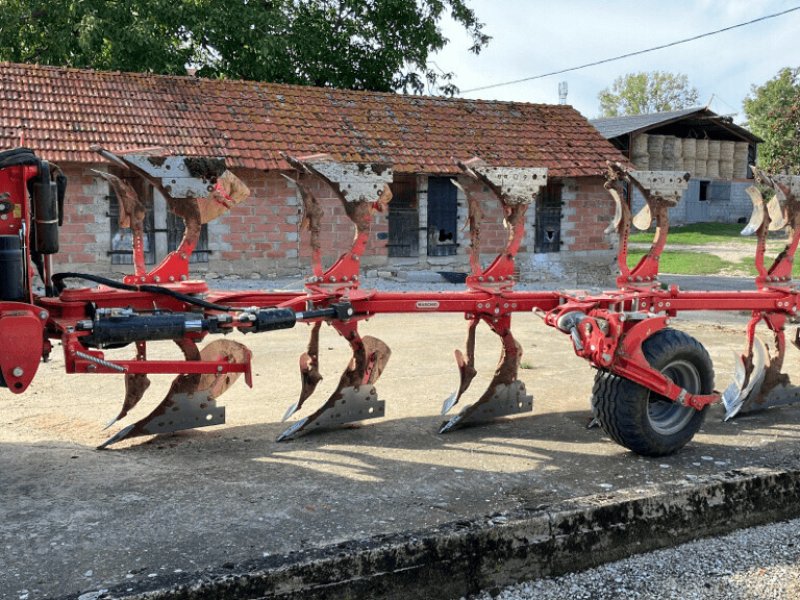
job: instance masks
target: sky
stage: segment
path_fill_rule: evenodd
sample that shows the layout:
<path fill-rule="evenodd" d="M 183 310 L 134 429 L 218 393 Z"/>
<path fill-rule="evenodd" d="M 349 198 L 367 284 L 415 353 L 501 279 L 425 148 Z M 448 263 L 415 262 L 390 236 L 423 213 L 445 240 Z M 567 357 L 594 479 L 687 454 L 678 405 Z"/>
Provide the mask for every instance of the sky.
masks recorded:
<path fill-rule="evenodd" d="M 442 25 L 450 43 L 430 60 L 442 70 L 455 72 L 454 83 L 463 90 L 537 75 L 656 46 L 733 25 L 800 5 L 800 0 L 629 0 L 467 0 L 485 26 L 485 32 L 493 38 L 478 56 L 469 53 L 470 38 L 463 29 L 448 18 Z M 732 115 L 739 124 L 746 121 L 741 104 L 754 84 L 760 85 L 775 76 L 782 67 L 800 67 L 800 10 L 782 16 L 699 40 L 606 64 L 526 82 L 461 94 L 461 97 L 554 104 L 559 102 L 558 85 L 562 80 L 568 83 L 568 102 L 589 119 L 599 116 L 598 92 L 611 85 L 616 78 L 627 73 L 658 70 L 686 74 L 691 85 L 699 90 L 699 104 L 706 105 L 719 114 Z"/>

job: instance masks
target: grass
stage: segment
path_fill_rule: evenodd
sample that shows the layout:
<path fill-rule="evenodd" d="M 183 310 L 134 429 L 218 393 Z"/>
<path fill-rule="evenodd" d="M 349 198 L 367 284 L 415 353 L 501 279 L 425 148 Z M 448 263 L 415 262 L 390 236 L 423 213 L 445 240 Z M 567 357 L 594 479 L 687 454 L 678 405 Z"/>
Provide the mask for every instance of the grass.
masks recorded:
<path fill-rule="evenodd" d="M 667 250 L 661 255 L 659 272 L 678 275 L 714 275 L 719 274 L 754 277 L 757 273 L 753 257 L 747 257 L 735 262 L 725 260 L 716 255 L 708 253 L 685 251 L 671 251 Z M 628 264 L 630 268 L 634 267 L 645 253 L 642 252 L 630 252 L 628 256 Z M 800 261 L 793 267 L 793 275 L 794 279 L 800 279 Z M 771 265 L 773 257 L 768 255 L 765 261 L 767 268 Z"/>
<path fill-rule="evenodd" d="M 661 255 L 659 271 L 665 273 L 688 275 L 717 274 L 735 265 L 713 254 L 683 251 L 666 251 Z M 645 252 L 630 252 L 628 256 L 628 263 L 631 268 L 636 265 Z"/>
<path fill-rule="evenodd" d="M 727 275 L 756 276 L 753 256 L 733 261 L 724 259 L 714 253 L 714 245 L 721 246 L 735 244 L 755 245 L 756 236 L 742 237 L 739 233 L 744 226 L 740 224 L 720 223 L 697 223 L 670 228 L 666 249 L 661 256 L 659 272 L 682 275 L 711 275 L 720 274 Z M 772 258 L 781 250 L 786 242 L 785 237 L 778 239 L 778 235 L 783 236 L 782 232 L 769 240 L 767 252 L 767 266 L 771 264 Z M 635 233 L 630 236 L 630 241 L 636 243 L 651 243 L 653 235 L 653 231 Z M 632 268 L 644 254 L 642 251 L 630 251 L 628 258 L 628 263 Z M 704 252 L 681 250 L 680 246 L 710 246 L 709 250 Z M 794 277 L 800 277 L 800 260 L 794 270 Z"/>
<path fill-rule="evenodd" d="M 697 223 L 687 225 L 670 227 L 667 245 L 701 245 L 727 243 L 755 243 L 755 236 L 744 237 L 739 234 L 745 225 L 736 223 Z M 628 240 L 633 243 L 648 243 L 652 241 L 654 231 L 632 233 Z"/>

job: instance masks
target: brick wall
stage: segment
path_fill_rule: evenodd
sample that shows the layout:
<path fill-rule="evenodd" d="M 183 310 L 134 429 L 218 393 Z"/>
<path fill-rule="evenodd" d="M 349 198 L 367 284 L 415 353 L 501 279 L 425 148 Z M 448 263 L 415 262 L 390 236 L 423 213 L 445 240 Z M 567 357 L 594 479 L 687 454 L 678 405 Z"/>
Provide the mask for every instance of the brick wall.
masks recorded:
<path fill-rule="evenodd" d="M 310 233 L 300 229 L 302 207 L 295 185 L 276 172 L 263 172 L 251 170 L 237 170 L 236 174 L 250 187 L 251 196 L 218 220 L 209 228 L 209 246 L 212 251 L 208 268 L 219 273 L 257 273 L 265 275 L 306 272 L 310 261 Z M 321 224 L 320 237 L 324 264 L 328 266 L 350 246 L 354 237 L 355 227 L 347 216 L 339 199 L 324 184 L 315 184 L 313 190 L 324 212 Z M 385 215 L 377 215 L 374 220 L 369 243 L 365 255 L 364 265 L 385 263 L 387 251 L 385 239 L 381 239 L 389 227 Z"/>
<path fill-rule="evenodd" d="M 583 252 L 609 248 L 612 240 L 603 233 L 614 215 L 614 204 L 610 196 L 603 186 L 603 179 L 599 177 L 594 178 L 570 179 L 563 180 L 562 199 L 565 209 L 563 213 L 561 239 L 563 243 L 562 252 Z"/>
<path fill-rule="evenodd" d="M 105 180 L 92 174 L 85 164 L 61 164 L 60 166 L 68 178 L 68 185 L 64 213 L 64 221 L 59 234 L 59 254 L 54 257 L 55 270 L 65 270 L 66 265 L 75 270 L 90 270 L 96 273 L 98 265 L 108 266 L 110 262 L 107 253 L 110 247 L 110 232 L 107 201 L 108 187 Z M 105 165 L 92 165 L 99 170 L 108 170 Z M 101 270 L 108 271 L 110 267 Z"/>
<path fill-rule="evenodd" d="M 559 252 L 545 253 L 528 253 L 518 261 L 523 277 L 530 280 L 548 280 L 557 279 L 567 285 L 608 285 L 616 271 L 615 260 L 617 235 L 605 235 L 604 231 L 613 217 L 614 211 L 613 201 L 603 186 L 604 180 L 599 177 L 575 179 L 570 177 L 562 180 L 562 191 L 561 248 Z M 533 245 L 535 223 L 535 212 L 532 207 L 528 215 L 528 244 Z"/>
<path fill-rule="evenodd" d="M 237 170 L 236 174 L 251 188 L 251 196 L 219 219 L 209 224 L 209 264 L 192 264 L 193 271 L 262 276 L 308 273 L 310 256 L 309 233 L 299 231 L 301 206 L 295 185 L 276 173 L 253 170 Z M 612 241 L 602 233 L 613 215 L 613 207 L 599 177 L 563 180 L 562 252 L 546 254 L 527 253 L 533 246 L 536 208 L 531 204 L 526 215 L 526 234 L 519 256 L 521 271 L 534 277 L 538 275 L 571 277 L 580 272 L 603 272 Z M 110 230 L 108 212 L 108 186 L 104 180 L 91 174 L 85 165 L 62 165 L 69 179 L 65 222 L 61 232 L 61 253 L 56 258 L 57 270 L 76 269 L 99 273 L 131 272 L 131 266 L 109 264 Z M 449 257 L 427 257 L 425 244 L 427 176 L 418 176 L 421 237 L 419 260 L 403 259 L 403 267 L 439 270 L 465 270 L 468 266 L 469 240 L 467 205 L 462 191 L 458 192 L 458 253 Z M 321 230 L 321 241 L 324 265 L 329 266 L 353 241 L 354 229 L 339 201 L 325 185 L 318 184 L 315 190 L 324 212 Z M 484 214 L 481 230 L 481 260 L 485 267 L 505 245 L 507 233 L 503 225 L 503 211 L 496 199 L 483 184 L 462 177 L 461 182 L 469 192 L 479 197 Z M 376 215 L 363 264 L 365 268 L 389 265 L 387 244 L 388 224 L 386 215 Z"/>

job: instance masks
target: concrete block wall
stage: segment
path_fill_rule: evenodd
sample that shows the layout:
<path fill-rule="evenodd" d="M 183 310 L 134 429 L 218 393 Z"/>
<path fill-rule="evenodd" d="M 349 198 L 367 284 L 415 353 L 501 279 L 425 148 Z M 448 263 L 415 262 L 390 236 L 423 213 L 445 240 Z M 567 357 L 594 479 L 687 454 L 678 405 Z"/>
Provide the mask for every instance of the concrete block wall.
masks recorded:
<path fill-rule="evenodd" d="M 680 202 L 669 210 L 670 221 L 671 225 L 678 225 L 697 222 L 711 222 L 734 223 L 743 219 L 749 219 L 751 212 L 752 204 L 745 190 L 753 184 L 752 180 L 710 180 L 707 195 L 708 200 L 700 201 L 700 182 L 705 180 L 691 178 Z M 645 204 L 644 196 L 635 188 L 632 205 L 635 215 Z"/>

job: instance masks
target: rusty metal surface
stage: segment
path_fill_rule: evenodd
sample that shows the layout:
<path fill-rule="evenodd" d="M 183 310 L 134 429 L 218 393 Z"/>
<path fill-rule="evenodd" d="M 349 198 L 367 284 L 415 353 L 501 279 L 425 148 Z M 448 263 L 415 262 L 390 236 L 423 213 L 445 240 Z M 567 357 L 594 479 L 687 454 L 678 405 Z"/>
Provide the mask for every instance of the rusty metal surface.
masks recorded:
<path fill-rule="evenodd" d="M 301 390 L 299 399 L 288 408 L 281 420 L 284 422 L 302 407 L 305 401 L 312 395 L 320 381 L 323 379 L 319 369 L 319 335 L 322 322 L 318 322 L 313 325 L 306 353 L 305 351 L 299 358 L 299 363 L 301 378 Z"/>
<path fill-rule="evenodd" d="M 335 161 L 326 156 L 308 158 L 304 160 L 307 166 L 324 179 L 330 183 L 336 185 L 342 197 L 345 202 L 374 202 L 383 192 L 385 187 L 393 181 L 393 172 L 390 166 L 372 163 L 348 163 Z"/>
<path fill-rule="evenodd" d="M 97 448 L 101 449 L 125 439 L 150 434 L 150 425 L 165 416 L 171 411 L 180 411 L 185 405 L 190 395 L 197 390 L 200 383 L 201 374 L 183 374 L 177 376 L 173 381 L 169 390 L 162 401 L 148 415 L 136 422 L 124 428 Z M 196 344 L 191 340 L 184 338 L 175 341 L 183 354 L 185 359 L 191 361 L 201 360 L 201 354 Z M 202 426 L 207 423 L 199 423 L 193 426 Z M 224 408 L 223 413 L 223 423 L 224 421 Z"/>
<path fill-rule="evenodd" d="M 372 336 L 361 337 L 357 330 L 357 323 L 333 323 L 334 327 L 350 344 L 353 354 L 338 383 L 337 387 L 321 407 L 310 415 L 293 424 L 278 436 L 277 441 L 286 441 L 320 428 L 328 428 L 353 422 L 383 416 L 384 412 L 384 403 L 378 400 L 374 385 L 382 373 L 391 355 L 391 350 L 383 341 Z M 305 394 L 305 388 L 300 400 L 287 411 L 285 418 L 294 413 L 307 398 L 317 385 L 309 380 L 310 393 Z M 301 376 L 305 386 L 307 374 L 314 378 L 314 368 L 310 362 L 306 364 L 308 371 L 303 371 L 303 358 L 301 355 Z M 318 352 L 318 339 L 313 331 L 308 354 L 310 360 L 312 351 Z"/>
<path fill-rule="evenodd" d="M 796 198 L 800 195 L 800 176 L 796 175 L 791 175 L 779 174 L 770 176 L 773 182 L 784 188 L 789 193 Z"/>
<path fill-rule="evenodd" d="M 688 187 L 688 183 L 690 176 L 689 172 L 676 171 L 636 171 L 632 170 L 627 173 L 629 178 L 641 188 L 646 198 L 661 199 L 674 204 L 680 200 L 683 193 Z"/>
<path fill-rule="evenodd" d="M 133 188 L 126 182 L 112 174 L 96 170 L 91 171 L 107 181 L 116 195 L 119 207 L 119 216 L 118 223 L 121 228 L 130 228 L 132 233 L 132 248 L 135 273 L 140 274 L 145 272 L 144 251 L 144 221 L 146 214 L 146 209 Z"/>
<path fill-rule="evenodd" d="M 107 424 L 105 428 L 106 429 L 126 416 L 129 412 L 141 399 L 151 383 L 147 375 L 143 373 L 139 374 L 135 374 L 125 373 L 125 396 L 123 401 L 123 405 L 118 415 Z M 138 341 L 136 344 L 137 351 L 136 360 L 146 360 L 146 342 Z"/>
<path fill-rule="evenodd" d="M 162 149 L 155 149 L 150 153 L 140 152 L 124 153 L 120 155 L 123 160 L 152 180 L 169 196 L 176 198 L 196 198 L 207 197 L 213 190 L 217 180 L 225 172 L 225 164 L 223 159 L 188 158 L 183 156 L 172 156 Z"/>
<path fill-rule="evenodd" d="M 447 398 L 443 404 L 441 414 L 446 414 L 451 408 L 457 404 L 461 397 L 468 389 L 472 381 L 477 374 L 475 367 L 475 337 L 476 329 L 481 319 L 474 318 L 470 322 L 466 342 L 466 355 L 456 348 L 454 353 L 459 373 L 459 386 L 457 390 Z"/>
<path fill-rule="evenodd" d="M 223 360 L 230 363 L 245 364 L 251 359 L 251 353 L 247 347 L 236 341 L 221 339 L 208 344 L 200 351 L 200 361 L 218 361 Z M 229 389 L 239 378 L 242 373 L 236 372 L 228 372 L 224 373 L 210 373 L 202 374 L 197 385 L 197 391 L 208 391 L 211 397 L 217 399 Z"/>
<path fill-rule="evenodd" d="M 467 174 L 490 187 L 503 205 L 528 204 L 534 202 L 541 188 L 547 186 L 547 169 L 538 167 L 517 167 L 495 166 L 490 165 L 478 158 L 458 164 Z"/>
<path fill-rule="evenodd" d="M 231 172 L 226 170 L 217 180 L 216 184 L 207 197 L 197 198 L 201 223 L 209 223 L 234 207 L 250 196 L 250 190 L 244 182 Z"/>

